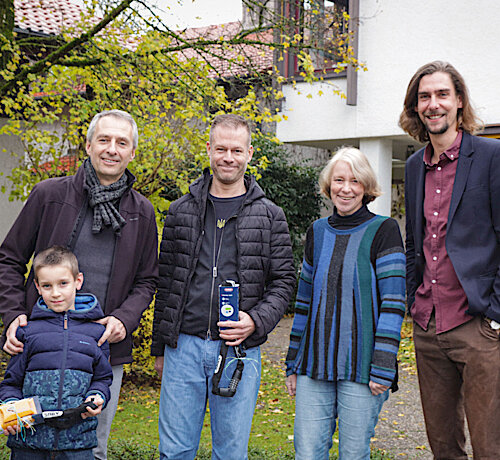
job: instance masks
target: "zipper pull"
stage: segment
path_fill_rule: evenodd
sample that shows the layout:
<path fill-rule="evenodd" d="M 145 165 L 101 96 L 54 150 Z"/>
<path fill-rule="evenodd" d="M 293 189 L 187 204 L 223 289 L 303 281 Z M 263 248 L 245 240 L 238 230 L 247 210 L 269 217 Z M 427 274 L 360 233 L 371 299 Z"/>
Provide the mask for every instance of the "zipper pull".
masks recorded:
<path fill-rule="evenodd" d="M 64 318 L 64 329 L 68 329 L 68 320 L 67 313 L 65 313 Z"/>
<path fill-rule="evenodd" d="M 217 268 L 215 265 L 213 268 L 213 278 L 217 278 Z"/>

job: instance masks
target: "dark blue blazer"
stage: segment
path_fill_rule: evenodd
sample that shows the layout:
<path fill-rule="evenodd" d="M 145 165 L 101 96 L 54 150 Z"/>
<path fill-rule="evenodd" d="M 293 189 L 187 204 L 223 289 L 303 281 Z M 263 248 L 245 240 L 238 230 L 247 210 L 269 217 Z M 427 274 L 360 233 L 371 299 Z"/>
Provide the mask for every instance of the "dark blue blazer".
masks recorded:
<path fill-rule="evenodd" d="M 498 140 L 478 137 L 465 133 L 462 140 L 448 218 L 445 244 L 449 256 L 459 280 L 468 298 L 468 313 L 472 315 L 481 314 L 500 322 L 500 144 Z M 425 222 L 423 211 L 425 175 L 426 171 L 423 160 L 424 148 L 418 151 L 407 160 L 405 174 L 406 232 L 407 267 L 407 293 L 408 307 L 412 307 L 417 289 L 422 282 L 425 262 L 423 250 L 423 243 Z"/>

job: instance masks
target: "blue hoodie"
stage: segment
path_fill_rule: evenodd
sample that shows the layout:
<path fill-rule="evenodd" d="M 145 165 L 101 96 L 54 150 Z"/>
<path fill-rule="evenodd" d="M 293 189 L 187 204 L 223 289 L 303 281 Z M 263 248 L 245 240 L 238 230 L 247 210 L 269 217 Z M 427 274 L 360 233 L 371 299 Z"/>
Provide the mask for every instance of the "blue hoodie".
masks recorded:
<path fill-rule="evenodd" d="M 63 410 L 79 406 L 89 395 L 99 394 L 107 404 L 110 396 L 109 387 L 112 382 L 112 371 L 109 361 L 109 346 L 107 342 L 98 348 L 97 343 L 105 329 L 103 325 L 94 322 L 104 316 L 96 297 L 91 294 L 77 294 L 75 300 L 75 310 L 57 313 L 49 309 L 41 297 L 36 303 L 27 326 L 18 328 L 16 337 L 25 344 L 23 352 L 11 358 L 7 368 L 4 380 L 0 383 L 0 398 L 3 402 L 35 396 L 38 396 L 43 410 Z M 12 448 L 29 448 L 39 450 L 67 450 L 90 449 L 97 445 L 96 429 L 98 420 L 91 416 L 70 428 L 61 430 L 43 425 L 36 425 L 34 434 L 28 429 L 23 442 L 21 436 L 9 435 L 8 446 Z"/>

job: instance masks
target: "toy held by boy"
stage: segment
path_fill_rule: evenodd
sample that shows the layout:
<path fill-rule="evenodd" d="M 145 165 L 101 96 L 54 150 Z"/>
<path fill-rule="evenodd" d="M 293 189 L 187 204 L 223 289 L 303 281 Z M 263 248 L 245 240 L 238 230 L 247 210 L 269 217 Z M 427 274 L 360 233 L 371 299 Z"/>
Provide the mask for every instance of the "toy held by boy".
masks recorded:
<path fill-rule="evenodd" d="M 27 458 L 35 451 L 57 452 L 71 459 L 78 452 L 78 459 L 93 459 L 92 448 L 97 445 L 96 429 L 98 421 L 95 417 L 105 406 L 110 397 L 109 388 L 112 382 L 112 371 L 109 362 L 109 346 L 107 342 L 99 346 L 98 342 L 106 327 L 97 323 L 104 315 L 97 299 L 93 294 L 77 294 L 83 284 L 83 274 L 79 272 L 77 259 L 71 251 L 61 246 L 54 246 L 39 253 L 33 261 L 36 287 L 40 296 L 34 307 L 27 325 L 18 329 L 17 337 L 23 344 L 23 352 L 11 358 L 3 380 L 0 384 L 0 400 L 5 403 L 38 396 L 42 411 L 64 411 L 68 412 L 86 402 L 91 403 L 81 415 L 63 418 L 60 423 L 48 422 L 36 425 L 30 430 L 25 430 L 22 423 L 13 423 L 5 427 L 4 434 L 10 434 L 7 444 L 12 450 L 12 458 L 20 459 Z"/>

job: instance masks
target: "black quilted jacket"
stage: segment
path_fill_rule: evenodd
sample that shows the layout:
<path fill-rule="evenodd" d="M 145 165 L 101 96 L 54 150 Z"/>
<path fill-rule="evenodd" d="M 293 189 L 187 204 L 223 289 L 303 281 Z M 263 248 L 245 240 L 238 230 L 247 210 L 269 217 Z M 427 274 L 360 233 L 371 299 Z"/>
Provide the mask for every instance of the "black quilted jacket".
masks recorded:
<path fill-rule="evenodd" d="M 254 321 L 257 330 L 244 341 L 247 348 L 265 343 L 268 334 L 275 326 L 284 313 L 291 299 L 296 281 L 291 244 L 285 216 L 282 209 L 266 198 L 263 191 L 252 176 L 244 176 L 247 192 L 244 203 L 238 214 L 236 224 L 236 237 L 239 260 L 237 261 L 240 286 L 240 309 L 248 313 Z M 203 175 L 191 185 L 190 192 L 170 205 L 165 222 L 160 249 L 160 280 L 156 297 L 153 329 L 152 356 L 163 356 L 165 345 L 176 348 L 188 290 L 197 263 L 204 226 L 205 211 L 211 177 L 207 169 Z"/>

